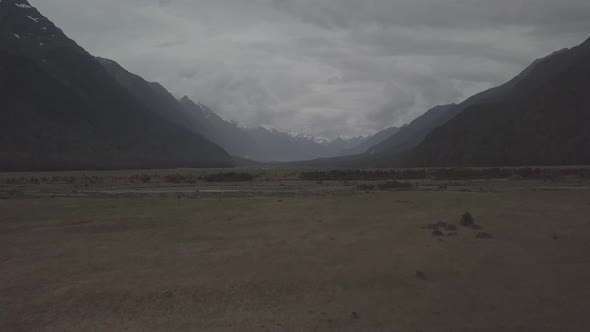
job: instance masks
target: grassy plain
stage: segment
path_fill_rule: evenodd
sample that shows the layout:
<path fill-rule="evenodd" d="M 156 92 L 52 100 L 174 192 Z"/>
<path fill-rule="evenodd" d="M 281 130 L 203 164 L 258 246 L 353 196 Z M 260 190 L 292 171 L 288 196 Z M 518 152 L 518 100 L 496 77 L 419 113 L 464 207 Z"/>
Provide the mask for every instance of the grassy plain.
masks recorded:
<path fill-rule="evenodd" d="M 590 325 L 590 285 L 590 189 L 586 180 L 564 180 L 549 182 L 540 180 L 412 181 L 414 189 L 401 191 L 359 190 L 356 182 L 301 182 L 294 171 L 256 171 L 256 180 L 242 183 L 208 183 L 172 184 L 152 180 L 145 184 L 129 172 L 72 173 L 0 175 L 0 331 L 391 331 L 400 332 L 585 331 Z M 433 236 L 427 225 L 441 221 L 458 226 L 457 235 Z M 470 212 L 482 230 L 459 226 L 462 213 Z M 481 231 L 492 235 L 491 239 L 476 238 Z M 53 179 L 57 179 L 30 183 L 31 177 Z"/>

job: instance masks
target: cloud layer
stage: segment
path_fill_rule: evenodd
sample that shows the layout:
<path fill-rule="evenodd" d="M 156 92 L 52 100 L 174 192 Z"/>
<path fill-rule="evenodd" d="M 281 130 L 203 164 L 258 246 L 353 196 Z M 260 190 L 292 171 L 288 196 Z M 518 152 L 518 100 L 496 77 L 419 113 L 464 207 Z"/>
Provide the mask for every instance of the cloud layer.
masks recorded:
<path fill-rule="evenodd" d="M 562 48 L 574 46 L 590 36 L 590 2 L 584 0 L 368 0 L 30 0 L 34 5 L 91 53 L 114 59 L 130 70 L 152 81 L 158 81 L 178 96 L 186 95 L 213 108 L 223 117 L 249 126 L 264 125 L 286 130 L 297 130 L 325 136 L 369 134 L 385 127 L 404 124 L 437 104 L 457 102 L 476 92 L 508 80 L 535 59 Z"/>

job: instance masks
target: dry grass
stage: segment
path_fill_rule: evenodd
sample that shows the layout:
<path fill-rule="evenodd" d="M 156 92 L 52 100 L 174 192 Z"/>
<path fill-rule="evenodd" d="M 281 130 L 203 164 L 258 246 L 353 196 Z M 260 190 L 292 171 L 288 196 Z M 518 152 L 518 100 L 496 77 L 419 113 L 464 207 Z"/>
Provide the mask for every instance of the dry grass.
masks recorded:
<path fill-rule="evenodd" d="M 202 198 L 15 198 L 0 200 L 0 331 L 185 331 L 409 331 L 439 332 L 516 331 L 585 331 L 590 323 L 586 310 L 590 304 L 590 260 L 589 190 L 561 191 L 497 190 L 491 193 L 418 191 L 362 193 L 347 196 Z M 456 237 L 433 237 L 422 226 L 439 221 L 458 223 L 464 211 L 469 211 L 494 239 L 476 239 L 477 230 L 460 228 Z"/>

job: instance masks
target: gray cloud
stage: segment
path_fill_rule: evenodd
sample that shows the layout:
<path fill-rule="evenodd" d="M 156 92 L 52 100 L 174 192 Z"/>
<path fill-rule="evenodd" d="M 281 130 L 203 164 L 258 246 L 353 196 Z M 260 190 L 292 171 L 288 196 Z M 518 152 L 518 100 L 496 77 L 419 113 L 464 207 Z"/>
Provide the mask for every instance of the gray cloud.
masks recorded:
<path fill-rule="evenodd" d="M 264 125 L 286 130 L 298 130 L 326 136 L 367 134 L 391 125 L 403 125 L 436 104 L 457 102 L 476 92 L 508 80 L 535 59 L 562 48 L 574 46 L 588 37 L 590 29 L 590 2 L 582 0 L 378 0 L 106 0 L 30 0 L 33 4 L 93 54 L 109 57 L 149 80 L 160 82 L 178 96 L 187 95 L 214 108 L 221 116 L 250 126 Z"/>

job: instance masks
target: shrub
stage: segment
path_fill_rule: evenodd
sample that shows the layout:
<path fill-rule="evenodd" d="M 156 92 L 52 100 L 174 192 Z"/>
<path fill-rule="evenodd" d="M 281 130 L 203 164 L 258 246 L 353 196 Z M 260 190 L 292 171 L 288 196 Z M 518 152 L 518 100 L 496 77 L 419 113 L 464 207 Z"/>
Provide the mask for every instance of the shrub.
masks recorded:
<path fill-rule="evenodd" d="M 382 180 L 423 179 L 427 177 L 427 171 L 422 169 L 417 169 L 397 170 L 394 169 L 390 170 L 342 170 L 320 171 L 311 171 L 301 172 L 299 175 L 302 180 L 309 181 L 371 181 Z"/>
<path fill-rule="evenodd" d="M 443 234 L 439 229 L 434 229 L 432 233 L 432 236 L 437 237 L 444 236 L 444 232 Z"/>
<path fill-rule="evenodd" d="M 224 172 L 220 173 L 211 174 L 200 177 L 200 179 L 209 182 L 241 182 L 250 181 L 254 180 L 254 176 L 246 172 Z"/>
<path fill-rule="evenodd" d="M 130 181 L 133 183 L 138 182 L 145 183 L 143 184 L 148 183 L 152 180 L 152 176 L 151 176 L 147 174 L 142 174 L 138 175 L 134 175 L 130 177 Z"/>
<path fill-rule="evenodd" d="M 463 214 L 461 218 L 460 224 L 465 227 L 471 227 L 475 224 L 473 216 L 468 212 L 467 212 Z"/>
<path fill-rule="evenodd" d="M 375 185 L 369 184 L 361 184 L 357 186 L 358 191 L 359 190 L 366 190 L 368 191 L 373 190 L 375 189 Z"/>
<path fill-rule="evenodd" d="M 6 193 L 11 197 L 21 197 L 25 196 L 25 192 L 21 190 L 17 189 L 11 189 Z"/>
<path fill-rule="evenodd" d="M 177 184 L 182 183 L 195 183 L 196 179 L 191 175 L 175 174 L 169 174 L 171 175 L 166 175 L 164 179 L 166 183 L 173 183 Z"/>
<path fill-rule="evenodd" d="M 447 224 L 445 227 L 446 230 L 449 231 L 457 231 L 458 229 L 456 225 L 451 224 Z"/>
<path fill-rule="evenodd" d="M 413 188 L 413 184 L 404 182 L 396 181 L 390 181 L 378 185 L 378 188 L 381 190 L 403 189 L 409 189 Z"/>
<path fill-rule="evenodd" d="M 141 182 L 144 183 L 149 183 L 151 180 L 151 176 L 147 174 L 141 174 L 140 177 Z"/>

